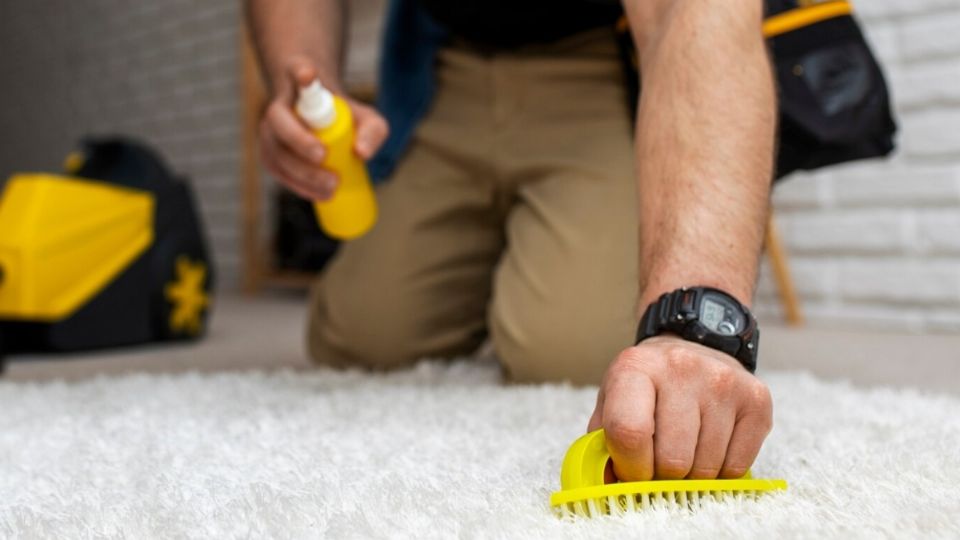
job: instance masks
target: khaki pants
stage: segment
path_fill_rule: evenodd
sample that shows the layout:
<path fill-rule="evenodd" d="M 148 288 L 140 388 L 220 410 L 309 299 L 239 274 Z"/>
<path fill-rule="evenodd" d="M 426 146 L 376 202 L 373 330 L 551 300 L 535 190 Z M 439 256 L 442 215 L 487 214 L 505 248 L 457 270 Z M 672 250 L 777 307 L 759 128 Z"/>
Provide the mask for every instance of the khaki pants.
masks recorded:
<path fill-rule="evenodd" d="M 418 128 L 412 145 L 391 179 L 379 192 L 380 220 L 368 235 L 345 245 L 312 290 L 309 326 L 309 351 L 316 363 L 341 367 L 393 368 L 408 365 L 423 357 L 449 357 L 472 353 L 489 335 L 509 379 L 516 381 L 568 380 L 577 383 L 596 383 L 619 350 L 631 345 L 636 326 L 637 266 L 637 218 L 632 136 L 625 86 L 611 29 L 577 35 L 560 43 L 487 56 L 456 45 L 439 54 L 437 95 L 431 110 Z"/>

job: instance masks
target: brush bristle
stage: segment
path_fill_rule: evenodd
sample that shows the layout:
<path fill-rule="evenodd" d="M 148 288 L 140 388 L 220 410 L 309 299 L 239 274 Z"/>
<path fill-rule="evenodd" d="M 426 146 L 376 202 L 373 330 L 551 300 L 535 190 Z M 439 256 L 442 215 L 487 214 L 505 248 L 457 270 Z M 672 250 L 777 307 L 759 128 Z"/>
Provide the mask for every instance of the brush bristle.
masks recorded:
<path fill-rule="evenodd" d="M 756 499 L 758 494 L 757 490 L 715 490 L 713 491 L 676 491 L 658 492 L 629 495 L 611 495 L 604 497 L 583 499 L 554 506 L 554 510 L 562 517 L 598 517 L 604 515 L 620 515 L 649 508 L 664 508 L 668 507 L 688 509 L 696 509 L 701 507 L 705 501 L 721 501 L 728 497 L 740 500 L 745 499 Z"/>

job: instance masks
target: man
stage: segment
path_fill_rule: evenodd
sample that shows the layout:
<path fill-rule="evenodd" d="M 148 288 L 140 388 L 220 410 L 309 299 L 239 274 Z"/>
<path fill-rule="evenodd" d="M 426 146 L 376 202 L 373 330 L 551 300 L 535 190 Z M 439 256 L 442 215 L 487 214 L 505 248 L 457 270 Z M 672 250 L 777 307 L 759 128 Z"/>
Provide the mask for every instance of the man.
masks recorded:
<path fill-rule="evenodd" d="M 762 0 L 622 0 L 637 51 L 643 86 L 635 122 L 629 117 L 626 90 L 611 29 L 622 8 L 588 0 L 463 1 L 405 0 L 437 21 L 451 35 L 430 63 L 436 91 L 390 179 L 379 192 L 381 219 L 369 235 L 345 245 L 313 290 L 309 341 L 313 360 L 326 365 L 390 368 L 409 364 L 422 357 L 446 357 L 469 353 L 489 334 L 509 378 L 518 381 L 567 380 L 602 384 L 589 428 L 605 427 L 616 476 L 621 479 L 739 477 L 750 467 L 773 423 L 769 389 L 751 373 L 756 351 L 754 323 L 749 311 L 769 205 L 776 112 L 772 74 L 761 32 Z M 337 188 L 336 176 L 318 167 L 325 151 L 291 110 L 298 89 L 316 76 L 339 93 L 344 5 L 334 0 L 249 0 L 249 16 L 273 96 L 260 127 L 265 164 L 286 187 L 308 199 L 325 199 Z M 388 136 L 388 124 L 374 108 L 352 101 L 357 129 L 355 151 L 370 159 Z M 689 332 L 680 323 L 700 318 L 701 326 Z M 417 45 L 421 35 L 400 35 Z M 717 343 L 738 339 L 732 348 Z"/>

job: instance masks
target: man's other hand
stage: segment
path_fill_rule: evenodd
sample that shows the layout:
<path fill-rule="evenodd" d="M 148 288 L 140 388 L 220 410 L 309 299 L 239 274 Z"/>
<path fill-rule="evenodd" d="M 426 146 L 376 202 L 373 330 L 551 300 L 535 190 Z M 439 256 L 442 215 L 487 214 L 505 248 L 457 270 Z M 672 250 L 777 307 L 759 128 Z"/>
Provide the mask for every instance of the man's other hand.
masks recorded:
<path fill-rule="evenodd" d="M 589 430 L 604 428 L 616 478 L 625 481 L 692 478 L 705 479 L 742 477 L 751 466 L 772 426 L 772 400 L 767 386 L 740 365 L 736 359 L 719 351 L 666 334 L 648 339 L 623 351 L 609 367 L 602 382 L 595 410 L 589 424 Z"/>
<path fill-rule="evenodd" d="M 275 85 L 274 94 L 261 120 L 259 136 L 261 153 L 265 167 L 286 187 L 303 198 L 313 200 L 326 200 L 332 195 L 338 184 L 338 178 L 334 172 L 321 167 L 326 155 L 326 149 L 306 125 L 296 114 L 294 108 L 299 88 L 306 86 L 317 77 L 317 71 L 307 59 L 294 58 L 286 70 L 287 77 Z M 356 132 L 354 151 L 364 160 L 371 158 L 387 138 L 388 126 L 384 118 L 373 108 L 345 97 L 352 111 Z M 335 91 L 340 87 L 332 81 L 320 81 Z"/>

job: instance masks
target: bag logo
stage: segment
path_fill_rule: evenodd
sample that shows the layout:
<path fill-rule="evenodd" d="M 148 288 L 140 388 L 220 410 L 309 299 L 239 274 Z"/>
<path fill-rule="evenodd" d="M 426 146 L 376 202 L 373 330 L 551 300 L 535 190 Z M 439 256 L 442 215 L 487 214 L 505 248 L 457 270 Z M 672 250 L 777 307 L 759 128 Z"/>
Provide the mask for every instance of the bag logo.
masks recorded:
<path fill-rule="evenodd" d="M 178 333 L 198 334 L 201 329 L 201 315 L 209 304 L 209 298 L 203 287 L 207 272 L 206 265 L 202 262 L 192 262 L 189 257 L 182 255 L 177 258 L 175 267 L 176 277 L 174 281 L 165 285 L 165 297 L 174 306 L 170 314 L 169 323 L 170 329 Z"/>

